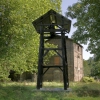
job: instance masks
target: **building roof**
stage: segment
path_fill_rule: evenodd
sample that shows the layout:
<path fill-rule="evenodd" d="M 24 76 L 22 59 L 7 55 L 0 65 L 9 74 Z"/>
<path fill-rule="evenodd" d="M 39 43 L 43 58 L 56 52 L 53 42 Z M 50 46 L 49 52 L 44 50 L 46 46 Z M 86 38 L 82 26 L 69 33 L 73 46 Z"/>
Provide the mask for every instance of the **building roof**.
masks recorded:
<path fill-rule="evenodd" d="M 69 38 L 67 39 L 74 42 L 72 43 L 75 43 L 82 47 L 82 48 L 84 47 L 80 44 L 74 41 L 73 39 Z"/>
<path fill-rule="evenodd" d="M 71 32 L 70 31 L 71 24 L 71 20 L 70 20 L 62 15 L 58 13 L 51 9 L 52 10 L 50 10 L 46 13 L 38 18 L 31 23 L 33 24 L 35 28 L 38 33 L 40 32 L 39 29 L 40 31 L 40 26 L 44 25 L 43 28 L 47 25 L 50 24 L 48 25 L 52 24 L 56 26 L 59 26 L 65 30 L 66 30 L 67 33 Z"/>

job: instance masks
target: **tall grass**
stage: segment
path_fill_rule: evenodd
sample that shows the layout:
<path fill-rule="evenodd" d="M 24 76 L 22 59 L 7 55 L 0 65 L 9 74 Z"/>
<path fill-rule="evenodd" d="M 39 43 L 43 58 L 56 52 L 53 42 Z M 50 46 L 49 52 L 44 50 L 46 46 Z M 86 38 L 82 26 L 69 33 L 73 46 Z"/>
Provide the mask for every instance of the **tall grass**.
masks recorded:
<path fill-rule="evenodd" d="M 36 83 L 32 82 L 22 82 L 24 83 L 17 82 L 19 83 L 15 82 L 11 82 L 9 83 L 0 83 L 0 100 L 100 100 L 100 83 L 83 83 L 75 82 L 77 83 L 70 82 L 70 88 L 73 90 L 69 92 L 63 91 L 37 91 L 36 88 Z M 53 82 L 44 82 L 43 85 L 43 87 L 56 88 L 54 87 L 58 88 L 57 87 L 63 88 L 63 83 Z"/>

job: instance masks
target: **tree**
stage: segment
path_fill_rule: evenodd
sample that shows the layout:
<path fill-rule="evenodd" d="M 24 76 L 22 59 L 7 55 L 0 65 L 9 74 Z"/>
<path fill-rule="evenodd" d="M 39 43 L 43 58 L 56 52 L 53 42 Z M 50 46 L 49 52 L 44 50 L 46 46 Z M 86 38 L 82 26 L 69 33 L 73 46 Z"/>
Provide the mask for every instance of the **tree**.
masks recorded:
<path fill-rule="evenodd" d="M 87 60 L 83 60 L 84 72 L 84 76 L 91 76 L 97 78 L 97 79 L 100 78 L 100 61 L 95 61 L 95 58 L 93 57 L 91 57 Z"/>
<path fill-rule="evenodd" d="M 82 44 L 87 44 L 89 41 L 88 50 L 92 52 L 91 53 L 96 55 L 96 59 L 99 60 L 100 58 L 100 52 L 99 54 L 100 48 L 100 12 L 99 14 L 100 10 L 100 0 L 79 0 L 79 1 L 71 6 L 68 7 L 68 11 L 66 12 L 66 16 L 67 16 L 73 19 L 76 19 L 76 23 L 75 21 L 74 26 L 75 27 L 77 28 L 75 32 L 73 34 L 72 38 L 77 42 L 84 43 Z"/>
<path fill-rule="evenodd" d="M 61 2 L 61 0 L 43 0 L 43 2 L 41 2 L 41 0 L 4 0 L 0 0 L 0 23 L 1 21 L 0 30 L 0 69 L 1 73 L 0 77 L 3 78 L 7 78 L 10 70 L 13 70 L 20 74 L 21 74 L 26 71 L 35 72 L 37 72 L 37 66 L 38 54 L 39 40 L 39 36 L 36 32 L 32 24 L 32 20 L 33 21 L 37 18 L 45 13 L 52 8 L 58 12 L 62 11 L 61 10 L 60 8 Z"/>
<path fill-rule="evenodd" d="M 90 64 L 89 60 L 83 60 L 83 65 L 84 69 L 83 67 L 84 71 L 84 76 L 90 76 L 91 72 L 91 64 Z"/>
<path fill-rule="evenodd" d="M 95 57 L 90 57 L 92 58 L 89 58 L 88 62 L 89 60 L 89 66 L 91 66 L 91 71 L 90 76 L 94 76 L 96 78 L 100 78 L 100 61 L 95 61 Z"/>
<path fill-rule="evenodd" d="M 100 25 L 100 12 L 99 14 L 100 10 L 99 8 L 100 2 L 99 0 L 93 1 L 95 0 L 79 0 L 78 2 L 69 7 L 68 6 L 68 11 L 66 12 L 66 16 L 67 16 L 73 19 L 76 19 L 76 22 L 74 23 L 74 27 L 78 27 L 77 28 L 72 37 L 76 42 L 78 42 L 86 44 L 89 42 L 88 49 L 92 53 L 96 56 L 93 58 L 96 58 L 92 60 L 91 67 L 91 75 L 94 76 L 99 76 L 100 74 L 100 67 L 99 65 L 100 61 L 99 63 L 100 59 L 100 52 L 99 54 L 100 48 L 100 27 L 99 29 Z"/>

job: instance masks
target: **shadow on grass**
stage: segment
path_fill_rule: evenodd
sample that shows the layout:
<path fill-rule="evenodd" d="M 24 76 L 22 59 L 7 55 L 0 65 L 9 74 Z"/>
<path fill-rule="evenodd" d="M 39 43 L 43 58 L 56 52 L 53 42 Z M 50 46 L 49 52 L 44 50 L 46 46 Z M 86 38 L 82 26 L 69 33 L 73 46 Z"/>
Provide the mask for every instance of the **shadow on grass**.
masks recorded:
<path fill-rule="evenodd" d="M 91 97 L 100 97 L 100 88 L 98 89 L 92 89 L 88 87 L 90 86 L 84 86 L 80 88 L 77 88 L 75 91 L 77 95 L 77 96 L 82 97 L 90 96 Z"/>
<path fill-rule="evenodd" d="M 29 86 L 27 86 L 23 85 L 25 86 L 19 85 L 15 85 L 17 84 L 13 85 L 0 85 L 0 100 L 32 100 L 31 97 L 31 89 L 35 87 Z M 33 100 L 34 100 L 34 99 L 33 98 Z"/>
<path fill-rule="evenodd" d="M 30 86 L 26 85 L 28 86 L 24 85 L 23 86 L 21 85 L 0 85 L 0 100 L 73 100 L 75 99 L 71 99 L 66 95 L 69 93 L 63 92 L 47 92 L 45 91 L 46 92 L 40 91 L 33 91 L 35 88 L 35 86 Z"/>
<path fill-rule="evenodd" d="M 84 97 L 100 97 L 100 88 L 97 88 L 100 87 L 100 84 L 97 86 L 97 84 L 91 84 L 91 87 L 90 84 L 86 85 L 83 85 L 79 87 L 80 86 L 75 86 L 75 90 L 74 88 L 73 91 L 69 92 L 63 92 L 61 91 L 57 92 L 53 91 L 55 92 L 51 91 L 53 92 L 45 91 L 32 91 L 36 89 L 36 86 L 32 85 L 16 84 L 11 85 L 13 84 L 9 84 L 5 85 L 4 84 L 0 85 L 0 100 L 79 100 L 84 100 Z M 80 99 L 79 98 L 77 99 L 77 97 L 83 97 Z M 95 100 L 93 99 L 88 99 L 91 100 Z M 95 88 L 92 88 L 93 87 Z"/>

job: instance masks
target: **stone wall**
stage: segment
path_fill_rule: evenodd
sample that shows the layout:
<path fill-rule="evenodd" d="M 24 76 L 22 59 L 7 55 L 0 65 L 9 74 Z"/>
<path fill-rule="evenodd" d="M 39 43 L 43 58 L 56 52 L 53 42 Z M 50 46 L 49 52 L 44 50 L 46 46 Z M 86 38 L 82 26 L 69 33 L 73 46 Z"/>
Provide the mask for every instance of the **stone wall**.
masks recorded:
<path fill-rule="evenodd" d="M 68 70 L 69 80 L 72 81 L 80 81 L 83 76 L 83 57 L 82 46 L 80 44 L 76 43 L 74 43 L 72 39 L 66 39 L 66 44 L 67 56 L 68 66 Z M 52 68 L 50 69 L 49 69 L 46 73 L 43 78 L 44 81 L 63 81 L 63 77 L 62 72 L 59 68 Z M 56 55 L 51 58 L 49 63 L 47 64 L 50 65 L 61 65 L 62 63 L 62 59 L 57 55 Z M 49 43 L 54 44 L 59 46 L 57 47 L 61 47 L 61 40 L 59 39 L 52 39 L 48 41 Z M 61 54 L 61 51 L 58 52 Z M 44 71 L 46 70 L 45 68 Z"/>
<path fill-rule="evenodd" d="M 74 44 L 76 43 L 73 44 L 74 50 L 74 80 L 76 81 L 80 81 L 83 76 L 83 54 L 82 56 L 83 53 L 81 45 L 80 47 L 79 44 Z"/>

